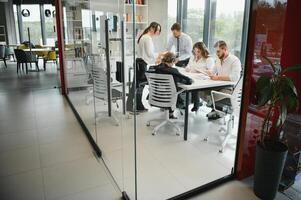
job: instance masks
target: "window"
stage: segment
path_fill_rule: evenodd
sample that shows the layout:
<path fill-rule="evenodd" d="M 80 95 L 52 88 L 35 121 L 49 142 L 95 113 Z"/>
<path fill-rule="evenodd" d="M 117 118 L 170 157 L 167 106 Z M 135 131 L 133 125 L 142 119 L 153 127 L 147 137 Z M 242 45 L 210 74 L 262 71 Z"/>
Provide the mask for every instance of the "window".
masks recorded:
<path fill-rule="evenodd" d="M 25 12 L 29 11 L 30 15 L 28 17 L 24 17 L 22 14 L 23 26 L 23 33 L 24 41 L 28 41 L 29 40 L 28 35 L 28 29 L 29 27 L 31 43 L 36 44 L 42 44 L 41 24 L 40 17 L 40 9 L 38 4 L 36 5 L 21 5 L 21 13 L 24 9 L 24 13 Z"/>
<path fill-rule="evenodd" d="M 175 0 L 168 0 L 168 27 L 167 25 L 168 29 L 168 34 L 170 31 L 170 27 L 176 22 L 177 12 L 177 4 Z M 169 37 L 169 34 L 168 35 Z"/>
<path fill-rule="evenodd" d="M 20 43 L 19 29 L 18 22 L 17 10 L 17 6 L 15 5 L 13 5 L 13 9 L 15 22 L 16 35 L 17 43 Z"/>
<path fill-rule="evenodd" d="M 224 40 L 228 45 L 231 52 L 235 55 L 240 58 L 241 47 L 242 41 L 242 31 L 243 27 L 245 0 L 232 0 L 230 4 L 229 1 L 222 0 L 218 0 L 211 4 L 212 9 L 211 13 L 216 13 L 211 15 L 210 27 L 209 40 L 209 45 L 211 52 L 215 52 L 213 47 L 216 41 L 220 40 Z"/>
<path fill-rule="evenodd" d="M 90 33 L 91 35 L 92 26 L 91 21 L 92 19 L 91 10 L 83 9 L 81 10 L 82 18 L 82 27 L 81 27 L 83 30 L 83 39 L 85 40 L 89 40 L 91 36 Z"/>
<path fill-rule="evenodd" d="M 44 13 L 40 13 L 43 14 L 45 17 L 45 28 L 46 44 L 49 45 L 54 46 L 57 38 L 56 31 L 56 21 L 55 14 L 55 7 L 50 4 L 45 4 L 44 7 Z"/>
<path fill-rule="evenodd" d="M 205 3 L 204 5 L 204 0 L 187 0 L 187 12 L 183 14 L 183 20 L 184 32 L 188 33 L 191 37 L 193 42 L 194 43 L 198 41 L 202 41 L 203 39 L 204 13 Z"/>

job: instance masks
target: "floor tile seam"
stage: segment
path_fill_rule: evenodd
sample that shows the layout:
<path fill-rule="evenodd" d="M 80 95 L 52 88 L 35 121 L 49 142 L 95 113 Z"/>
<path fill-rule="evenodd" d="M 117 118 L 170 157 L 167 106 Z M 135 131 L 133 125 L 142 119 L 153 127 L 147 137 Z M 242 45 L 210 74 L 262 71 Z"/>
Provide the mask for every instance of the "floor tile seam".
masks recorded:
<path fill-rule="evenodd" d="M 23 170 L 15 173 L 2 176 L 0 176 L 0 179 L 6 178 L 19 175 L 25 174 L 30 172 L 35 171 L 40 169 L 41 171 L 41 167 L 36 167 L 38 168 L 27 169 L 29 170 Z"/>

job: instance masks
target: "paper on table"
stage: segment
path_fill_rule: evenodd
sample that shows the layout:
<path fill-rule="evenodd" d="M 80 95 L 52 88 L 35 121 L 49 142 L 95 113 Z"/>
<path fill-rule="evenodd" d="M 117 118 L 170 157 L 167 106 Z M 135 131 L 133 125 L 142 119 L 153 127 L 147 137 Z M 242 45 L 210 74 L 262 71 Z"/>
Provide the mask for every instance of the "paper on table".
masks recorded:
<path fill-rule="evenodd" d="M 190 75 L 193 79 L 194 78 L 202 80 L 207 80 L 211 78 L 207 75 L 200 73 L 190 73 Z"/>

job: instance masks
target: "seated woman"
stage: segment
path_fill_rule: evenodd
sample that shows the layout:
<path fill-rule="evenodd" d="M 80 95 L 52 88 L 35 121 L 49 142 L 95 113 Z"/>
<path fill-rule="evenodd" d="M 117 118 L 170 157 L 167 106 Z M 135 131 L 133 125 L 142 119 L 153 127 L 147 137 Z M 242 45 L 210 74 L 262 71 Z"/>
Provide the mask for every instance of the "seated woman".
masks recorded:
<path fill-rule="evenodd" d="M 206 46 L 203 42 L 198 42 L 194 44 L 193 49 L 193 55 L 190 59 L 188 64 L 185 69 L 187 72 L 196 73 L 202 73 L 206 75 L 209 70 L 212 70 L 215 64 L 214 59 L 210 56 Z M 190 110 L 193 112 L 197 112 L 201 104 L 200 101 L 200 96 L 198 91 L 192 93 L 192 101 L 194 104 L 193 108 Z"/>
<path fill-rule="evenodd" d="M 176 57 L 173 53 L 169 52 L 168 52 L 164 54 L 161 60 L 161 64 L 154 66 L 150 67 L 149 72 L 151 72 L 161 74 L 170 74 L 172 75 L 175 82 L 177 88 L 177 84 L 180 83 L 189 85 L 192 84 L 192 79 L 180 73 L 177 69 L 173 67 L 176 62 Z M 179 104 L 183 104 L 184 101 L 183 100 L 179 94 L 177 101 L 177 108 Z M 170 118 L 176 118 L 173 114 L 173 110 L 170 110 Z"/>

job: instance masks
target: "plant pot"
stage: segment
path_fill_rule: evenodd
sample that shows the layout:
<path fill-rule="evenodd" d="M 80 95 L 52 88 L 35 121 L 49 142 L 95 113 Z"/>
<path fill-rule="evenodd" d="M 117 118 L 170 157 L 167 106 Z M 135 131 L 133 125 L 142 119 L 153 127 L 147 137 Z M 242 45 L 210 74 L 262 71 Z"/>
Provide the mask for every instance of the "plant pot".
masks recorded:
<path fill-rule="evenodd" d="M 267 143 L 264 149 L 261 144 L 257 143 L 256 148 L 255 170 L 254 177 L 254 193 L 260 198 L 264 200 L 270 200 L 274 199 L 277 193 L 281 177 L 285 162 L 288 150 L 287 146 L 280 142 L 275 143 Z"/>

